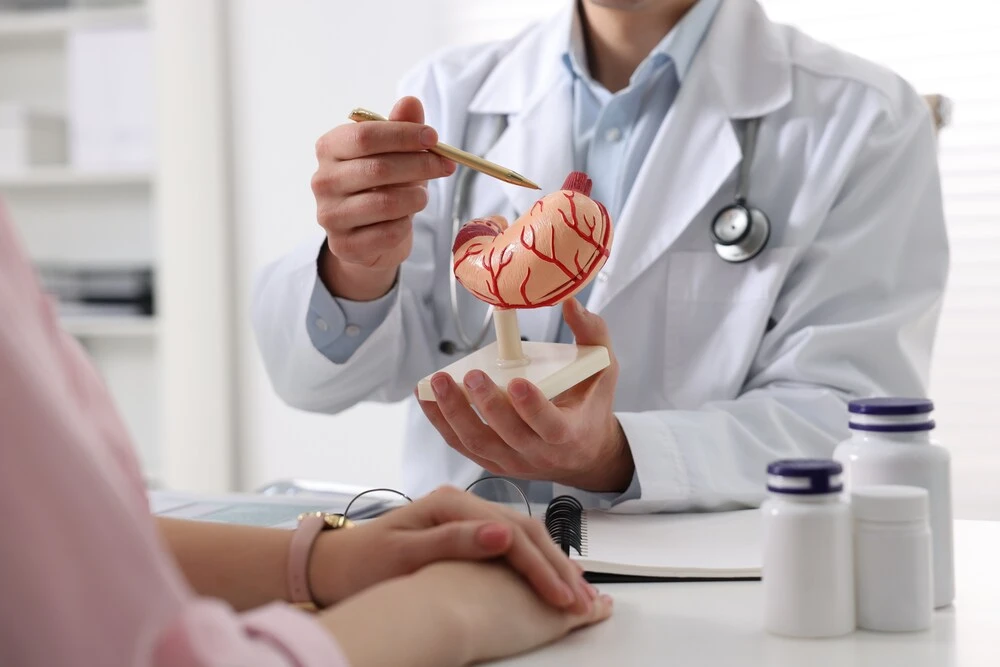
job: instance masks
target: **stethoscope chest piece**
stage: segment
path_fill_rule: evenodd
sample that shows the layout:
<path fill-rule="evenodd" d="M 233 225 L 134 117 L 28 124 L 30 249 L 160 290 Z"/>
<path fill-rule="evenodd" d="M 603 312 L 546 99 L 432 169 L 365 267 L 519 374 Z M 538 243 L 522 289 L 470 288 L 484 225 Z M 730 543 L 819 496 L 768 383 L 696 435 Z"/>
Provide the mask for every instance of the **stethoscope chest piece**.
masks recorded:
<path fill-rule="evenodd" d="M 735 202 L 721 209 L 713 219 L 710 228 L 710 235 L 718 255 L 725 261 L 731 263 L 745 262 L 758 256 L 768 243 L 771 232 L 770 220 L 761 210 L 748 204 L 747 199 L 749 188 L 750 169 L 756 147 L 760 118 L 752 118 L 747 121 L 745 131 L 741 143 L 743 157 L 740 164 Z"/>
<path fill-rule="evenodd" d="M 710 231 L 718 255 L 724 260 L 731 263 L 745 262 L 757 256 L 767 245 L 770 235 L 770 222 L 766 215 L 758 209 L 748 206 L 742 202 L 737 202 L 722 209 L 713 219 Z"/>

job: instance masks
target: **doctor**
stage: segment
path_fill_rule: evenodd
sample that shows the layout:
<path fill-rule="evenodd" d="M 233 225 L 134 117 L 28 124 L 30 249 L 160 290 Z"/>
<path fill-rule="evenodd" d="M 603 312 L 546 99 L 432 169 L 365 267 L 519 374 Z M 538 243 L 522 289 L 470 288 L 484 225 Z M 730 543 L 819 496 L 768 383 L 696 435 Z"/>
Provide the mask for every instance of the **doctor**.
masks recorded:
<path fill-rule="evenodd" d="M 404 462 L 407 491 L 420 495 L 445 482 L 465 486 L 488 472 L 524 480 L 537 501 L 570 490 L 587 502 L 631 513 L 756 505 L 763 497 L 765 464 L 778 457 L 827 456 L 846 433 L 846 400 L 870 394 L 923 395 L 949 262 L 932 119 L 921 97 L 895 74 L 771 22 L 754 0 L 566 0 L 565 11 L 511 40 L 446 52 L 415 68 L 388 123 L 345 124 L 318 141 L 319 167 L 313 180 L 321 234 L 263 271 L 256 286 L 252 317 L 261 352 L 277 394 L 297 408 L 333 414 L 364 400 L 411 402 Z M 466 377 L 473 406 L 445 376 L 433 382 L 440 402 L 422 405 L 412 396 L 418 380 L 466 354 L 461 341 L 479 331 L 486 307 L 461 290 L 453 305 L 449 285 L 454 221 L 499 213 L 514 221 L 540 194 L 477 175 L 456 193 L 455 165 L 423 151 L 441 139 L 523 173 L 550 193 L 572 169 L 587 171 L 615 223 L 616 244 L 604 270 L 575 304 L 520 312 L 521 331 L 528 339 L 607 344 L 615 352 L 613 367 L 550 403 L 524 382 L 511 383 L 508 396 L 475 372 Z M 739 195 L 771 222 L 762 249 L 743 262 L 727 261 L 714 221 Z"/>

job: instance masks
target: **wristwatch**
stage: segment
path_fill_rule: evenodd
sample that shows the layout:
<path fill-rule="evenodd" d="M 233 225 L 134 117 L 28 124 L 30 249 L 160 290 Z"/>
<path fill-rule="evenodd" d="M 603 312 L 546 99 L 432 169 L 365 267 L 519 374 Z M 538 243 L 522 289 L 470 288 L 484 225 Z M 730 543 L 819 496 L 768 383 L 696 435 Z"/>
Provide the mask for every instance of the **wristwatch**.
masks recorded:
<path fill-rule="evenodd" d="M 317 537 L 322 531 L 349 528 L 353 525 L 344 515 L 325 512 L 309 512 L 298 516 L 298 524 L 290 541 L 288 564 L 288 590 L 291 604 L 303 610 L 316 612 L 319 607 L 310 589 L 308 576 L 310 556 Z"/>

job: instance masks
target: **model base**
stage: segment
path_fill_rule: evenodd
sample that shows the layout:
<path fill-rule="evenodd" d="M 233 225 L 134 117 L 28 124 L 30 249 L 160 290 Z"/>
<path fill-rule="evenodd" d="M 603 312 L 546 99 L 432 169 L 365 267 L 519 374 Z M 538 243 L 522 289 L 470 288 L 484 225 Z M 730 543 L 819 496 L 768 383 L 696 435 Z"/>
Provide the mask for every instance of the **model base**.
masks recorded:
<path fill-rule="evenodd" d="M 599 372 L 610 365 L 610 354 L 605 346 L 580 346 L 573 344 L 526 342 L 522 344 L 524 354 L 528 362 L 521 365 L 501 365 L 497 343 L 495 342 L 438 371 L 449 374 L 465 393 L 464 378 L 469 371 L 480 369 L 505 393 L 509 382 L 517 378 L 523 378 L 535 385 L 547 399 L 551 399 Z M 433 374 L 418 382 L 418 395 L 421 401 L 435 401 L 430 381 Z"/>

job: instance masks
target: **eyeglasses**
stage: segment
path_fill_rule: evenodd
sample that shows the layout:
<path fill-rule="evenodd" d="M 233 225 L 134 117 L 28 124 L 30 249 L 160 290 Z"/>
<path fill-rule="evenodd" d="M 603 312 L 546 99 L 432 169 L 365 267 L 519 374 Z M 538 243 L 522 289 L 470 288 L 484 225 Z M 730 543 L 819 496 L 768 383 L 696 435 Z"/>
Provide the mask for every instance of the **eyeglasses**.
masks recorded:
<path fill-rule="evenodd" d="M 375 488 L 359 493 L 351 499 L 343 513 L 344 519 L 353 523 L 377 517 L 391 510 L 410 504 L 414 501 L 405 494 L 397 490 L 389 488 Z M 515 483 L 508 479 L 500 477 L 486 476 L 475 481 L 464 490 L 488 501 L 501 505 L 528 516 L 532 515 L 531 507 L 526 495 Z"/>

